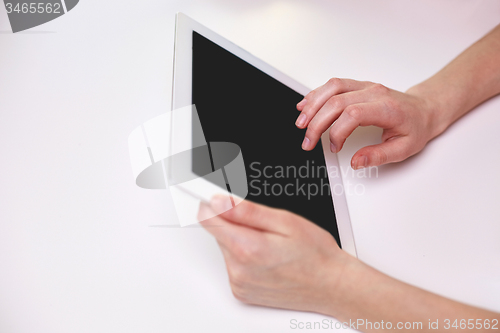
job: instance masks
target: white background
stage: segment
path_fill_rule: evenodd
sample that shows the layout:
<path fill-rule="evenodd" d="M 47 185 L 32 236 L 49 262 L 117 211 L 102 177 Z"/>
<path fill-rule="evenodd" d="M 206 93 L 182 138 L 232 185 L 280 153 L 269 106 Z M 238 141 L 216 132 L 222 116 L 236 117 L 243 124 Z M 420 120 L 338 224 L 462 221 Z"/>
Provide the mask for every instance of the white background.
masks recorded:
<path fill-rule="evenodd" d="M 202 228 L 160 228 L 151 226 L 177 223 L 167 191 L 140 190 L 134 183 L 126 144 L 129 133 L 143 122 L 169 110 L 170 103 L 175 12 L 180 10 L 313 89 L 334 76 L 375 81 L 403 91 L 434 73 L 499 22 L 500 4 L 497 0 L 392 1 L 264 1 L 204 0 L 176 1 L 82 0 L 71 12 L 58 19 L 24 33 L 11 34 L 4 7 L 0 6 L 0 317 L 0 333 L 27 332 L 290 332 L 290 320 L 318 321 L 324 318 L 320 315 L 247 306 L 232 298 L 223 261 L 215 242 Z M 392 276 L 456 300 L 500 311 L 500 179 L 498 147 L 500 142 L 500 98 L 494 98 L 467 115 L 434 141 L 420 154 L 401 164 L 380 168 L 378 178 L 364 179 L 349 173 L 344 181 L 364 184 L 365 194 L 347 197 L 360 259 Z M 358 130 L 339 155 L 342 166 L 347 169 L 351 155 L 361 146 L 380 140 L 380 130 L 369 128 Z"/>

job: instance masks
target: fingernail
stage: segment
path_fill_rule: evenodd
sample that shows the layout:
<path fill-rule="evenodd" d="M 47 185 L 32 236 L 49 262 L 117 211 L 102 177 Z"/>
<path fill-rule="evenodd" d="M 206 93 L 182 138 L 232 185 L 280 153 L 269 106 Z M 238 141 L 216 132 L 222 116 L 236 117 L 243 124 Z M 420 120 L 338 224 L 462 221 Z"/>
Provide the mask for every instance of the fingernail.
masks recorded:
<path fill-rule="evenodd" d="M 336 147 L 333 143 L 330 143 L 330 149 L 332 153 L 336 153 L 337 152 Z"/>
<path fill-rule="evenodd" d="M 306 104 L 307 102 L 307 101 L 305 98 L 297 104 L 297 107 L 300 107 Z"/>
<path fill-rule="evenodd" d="M 232 204 L 229 197 L 221 195 L 217 195 L 211 198 L 210 205 L 214 211 L 218 214 L 220 214 L 232 208 Z"/>
<path fill-rule="evenodd" d="M 310 144 L 310 140 L 306 137 L 305 137 L 303 142 L 302 145 L 302 149 L 306 150 L 309 149 Z"/>
<path fill-rule="evenodd" d="M 368 161 L 366 156 L 362 156 L 358 158 L 357 161 L 355 169 L 357 170 L 358 169 L 365 168 L 367 166 L 368 162 Z"/>
<path fill-rule="evenodd" d="M 295 124 L 296 124 L 297 127 L 303 127 L 305 125 L 307 117 L 305 114 L 301 113 L 297 120 Z"/>

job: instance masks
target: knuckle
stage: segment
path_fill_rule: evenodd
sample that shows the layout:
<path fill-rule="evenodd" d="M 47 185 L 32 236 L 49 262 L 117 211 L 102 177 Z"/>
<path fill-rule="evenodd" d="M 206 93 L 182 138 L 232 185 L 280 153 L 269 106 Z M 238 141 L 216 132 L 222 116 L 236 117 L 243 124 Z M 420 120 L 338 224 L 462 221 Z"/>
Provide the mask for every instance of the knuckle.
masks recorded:
<path fill-rule="evenodd" d="M 372 88 L 375 93 L 381 95 L 385 95 L 389 93 L 389 88 L 379 83 L 377 83 L 373 85 Z"/>
<path fill-rule="evenodd" d="M 250 303 L 250 300 L 248 291 L 242 288 L 231 283 L 231 290 L 233 295 L 237 300 L 242 302 L 245 303 Z"/>
<path fill-rule="evenodd" d="M 249 264 L 251 260 L 251 257 L 249 251 L 246 250 L 245 247 L 238 244 L 239 245 L 233 246 L 232 251 L 234 254 L 237 261 L 242 264 L 245 265 Z"/>
<path fill-rule="evenodd" d="M 334 96 L 329 99 L 328 99 L 326 103 L 325 103 L 328 109 L 333 110 L 343 109 L 344 105 L 343 104 L 342 98 L 341 100 L 340 96 Z"/>
<path fill-rule="evenodd" d="M 350 117 L 357 121 L 360 119 L 362 112 L 361 108 L 358 108 L 360 107 L 353 105 L 355 106 L 348 106 L 350 107 L 346 108 L 345 113 Z"/>
<path fill-rule="evenodd" d="M 238 300 L 246 303 L 249 302 L 250 297 L 249 290 L 249 284 L 247 276 L 245 270 L 237 266 L 228 267 L 228 272 L 229 280 L 232 292 L 234 297 Z"/>
<path fill-rule="evenodd" d="M 331 127 L 329 133 L 329 137 L 331 142 L 335 144 L 337 143 L 337 137 L 336 132 L 334 127 L 335 125 Z"/>
<path fill-rule="evenodd" d="M 342 84 L 342 80 L 338 78 L 330 78 L 327 82 L 328 85 L 333 87 L 340 86 Z"/>
<path fill-rule="evenodd" d="M 232 250 L 238 261 L 240 263 L 244 265 L 249 265 L 254 263 L 259 259 L 260 251 L 258 246 L 259 245 L 251 243 L 253 244 L 240 244 L 234 245 Z"/>
<path fill-rule="evenodd" d="M 307 138 L 310 140 L 310 147 L 315 147 L 316 143 L 316 141 L 320 138 L 320 134 L 317 132 L 313 130 L 308 129 L 305 136 Z"/>
<path fill-rule="evenodd" d="M 309 125 L 307 131 L 307 137 L 311 138 L 315 137 L 320 136 L 321 133 L 320 126 L 317 121 L 314 121 L 313 119 Z"/>
<path fill-rule="evenodd" d="M 315 93 L 316 95 L 316 90 L 313 90 L 309 92 L 305 97 L 305 99 L 307 99 L 309 101 L 313 101 L 314 99 Z"/>
<path fill-rule="evenodd" d="M 241 287 L 245 285 L 246 281 L 246 275 L 242 266 L 235 264 L 231 264 L 233 265 L 228 265 L 227 269 L 228 273 L 228 276 L 231 283 L 232 284 L 236 286 L 240 286 Z"/>
<path fill-rule="evenodd" d="M 337 148 L 337 151 L 342 148 L 345 140 L 345 138 L 342 138 L 334 128 L 333 126 L 330 130 L 329 135 L 330 142 L 334 144 Z"/>

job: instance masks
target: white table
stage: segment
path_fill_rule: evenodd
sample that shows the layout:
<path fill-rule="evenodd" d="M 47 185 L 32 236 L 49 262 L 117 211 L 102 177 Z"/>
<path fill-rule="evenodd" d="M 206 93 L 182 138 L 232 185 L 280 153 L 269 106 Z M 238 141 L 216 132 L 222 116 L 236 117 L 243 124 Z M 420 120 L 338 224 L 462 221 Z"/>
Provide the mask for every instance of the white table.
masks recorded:
<path fill-rule="evenodd" d="M 312 88 L 322 84 L 332 76 L 376 81 L 402 91 L 428 77 L 499 22 L 500 5 L 499 1 L 360 1 L 257 1 L 199 0 L 169 1 L 83 0 L 69 14 L 24 33 L 10 34 L 4 6 L 0 6 L 0 79 L 0 329 L 1 333 L 137 332 L 291 332 L 290 320 L 321 321 L 325 316 L 244 305 L 232 298 L 222 258 L 214 240 L 201 228 L 157 228 L 149 226 L 175 223 L 171 200 L 166 191 L 141 190 L 134 184 L 128 156 L 127 138 L 132 129 L 169 109 L 170 100 L 175 12 L 182 11 Z M 420 154 L 401 164 L 380 168 L 378 178 L 365 179 L 349 173 L 344 180 L 364 186 L 365 194 L 347 196 L 359 258 L 389 275 L 456 300 L 500 311 L 500 180 L 498 146 L 500 142 L 500 98 L 494 98 L 460 120 Z M 379 141 L 380 130 L 367 127 L 356 131 L 339 155 L 342 166 L 347 169 L 351 155 L 361 146 Z"/>

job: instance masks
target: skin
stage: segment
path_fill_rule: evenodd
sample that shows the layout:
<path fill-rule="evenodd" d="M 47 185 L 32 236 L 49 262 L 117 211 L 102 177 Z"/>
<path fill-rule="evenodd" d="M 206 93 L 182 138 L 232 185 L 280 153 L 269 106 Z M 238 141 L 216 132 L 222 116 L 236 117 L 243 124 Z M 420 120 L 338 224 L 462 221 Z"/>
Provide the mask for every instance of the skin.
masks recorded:
<path fill-rule="evenodd" d="M 307 128 L 302 148 L 306 150 L 312 150 L 328 127 L 332 153 L 341 150 L 347 137 L 359 126 L 377 126 L 383 128 L 382 143 L 361 148 L 352 157 L 351 164 L 354 169 L 401 161 L 421 151 L 429 141 L 443 132 L 455 121 L 479 104 L 500 93 L 500 25 L 465 51 L 431 78 L 411 88 L 404 93 L 386 87 L 376 83 L 335 78 L 331 79 L 324 85 L 312 91 L 296 106 L 301 112 L 295 125 L 300 128 Z"/>
<path fill-rule="evenodd" d="M 321 313 L 336 318 L 342 322 L 355 321 L 362 318 L 371 322 L 391 322 L 394 328 L 398 322 L 423 322 L 423 327 L 417 331 L 445 331 L 445 321 L 464 320 L 468 331 L 491 331 L 482 323 L 496 319 L 500 329 L 500 314 L 456 302 L 396 280 L 372 268 L 341 250 L 329 233 L 307 220 L 290 212 L 243 201 L 234 208 L 226 207 L 229 201 L 227 197 L 215 196 L 209 204 L 201 204 L 198 218 L 200 222 L 217 240 L 224 257 L 233 294 L 239 300 L 249 304 Z M 338 153 L 351 132 L 359 126 L 375 125 L 383 128 L 382 144 L 361 148 L 353 157 L 351 162 L 354 169 L 400 161 L 422 150 L 427 142 L 441 133 L 469 110 L 500 92 L 500 25 L 470 47 L 434 76 L 402 93 L 374 83 L 342 79 L 333 79 L 310 93 L 296 106 L 301 113 L 297 121 L 298 128 L 307 128 L 303 148 L 309 151 L 316 145 L 322 133 L 330 128 L 331 150 Z M 439 330 L 429 329 L 428 321 L 439 321 Z M 375 331 L 373 326 L 354 327 L 365 332 Z"/>
<path fill-rule="evenodd" d="M 412 286 L 392 278 L 363 263 L 340 249 L 334 239 L 328 232 L 302 217 L 287 211 L 268 207 L 245 201 L 230 210 L 226 205 L 231 202 L 225 196 L 214 196 L 209 205 L 201 204 L 198 216 L 201 224 L 215 237 L 223 254 L 233 295 L 244 303 L 263 306 L 321 313 L 335 318 L 342 322 L 355 322 L 361 318 L 371 322 L 391 322 L 395 328 L 398 322 L 422 322 L 422 331 L 427 331 L 429 319 L 433 322 L 439 320 L 439 329 L 445 331 L 445 320 L 449 318 L 451 327 L 455 319 L 471 319 L 471 323 L 498 320 L 500 325 L 500 314 L 459 303 Z M 361 326 L 355 328 L 368 332 L 375 330 Z M 482 331 L 475 326 L 473 332 Z"/>

